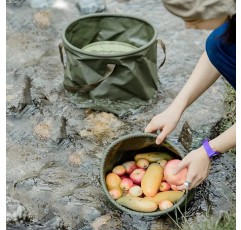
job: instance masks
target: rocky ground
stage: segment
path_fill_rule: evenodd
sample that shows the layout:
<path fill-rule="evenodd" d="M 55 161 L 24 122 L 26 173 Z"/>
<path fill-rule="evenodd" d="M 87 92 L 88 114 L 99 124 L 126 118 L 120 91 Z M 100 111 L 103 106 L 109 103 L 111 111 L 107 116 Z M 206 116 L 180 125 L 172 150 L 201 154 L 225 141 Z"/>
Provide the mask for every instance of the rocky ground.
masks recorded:
<path fill-rule="evenodd" d="M 80 17 L 81 13 L 76 5 L 77 1 L 72 0 L 66 1 L 57 0 L 55 1 L 45 1 L 46 5 L 40 8 L 30 4 L 32 1 L 19 1 L 19 4 L 8 3 L 6 8 L 7 12 L 6 24 L 7 78 L 6 76 L 7 104 L 6 167 L 7 173 L 6 182 L 7 225 L 8 229 L 136 229 L 144 230 L 175 229 L 175 225 L 169 217 L 162 217 L 154 219 L 132 217 L 115 209 L 107 200 L 100 185 L 99 170 L 103 152 L 115 140 L 122 135 L 143 131 L 145 126 L 154 115 L 164 110 L 175 97 L 185 83 L 204 49 L 205 41 L 210 31 L 185 29 L 183 22 L 178 18 L 167 12 L 159 0 L 146 1 L 142 0 L 119 1 L 115 0 L 105 0 L 106 12 L 119 13 L 126 13 L 144 18 L 152 23 L 158 29 L 158 37 L 162 39 L 166 45 L 167 53 L 166 62 L 159 72 L 160 85 L 155 101 L 139 112 L 123 117 L 119 117 L 115 114 L 87 109 L 81 109 L 75 104 L 70 101 L 71 95 L 63 89 L 63 69 L 59 56 L 58 45 L 61 41 L 62 32 L 69 23 Z M 210 175 L 204 183 L 196 189 L 195 197 L 187 211 L 188 221 L 203 219 L 208 213 L 215 215 L 232 210 L 235 205 L 235 155 L 231 153 L 222 156 L 214 162 Z M 169 137 L 173 140 L 177 140 L 185 122 L 190 125 L 193 136 L 191 147 L 197 146 L 205 137 L 209 136 L 212 129 L 224 114 L 224 92 L 226 88 L 225 81 L 221 78 L 185 112 L 177 128 Z M 158 60 L 162 59 L 162 54 L 158 52 Z"/>

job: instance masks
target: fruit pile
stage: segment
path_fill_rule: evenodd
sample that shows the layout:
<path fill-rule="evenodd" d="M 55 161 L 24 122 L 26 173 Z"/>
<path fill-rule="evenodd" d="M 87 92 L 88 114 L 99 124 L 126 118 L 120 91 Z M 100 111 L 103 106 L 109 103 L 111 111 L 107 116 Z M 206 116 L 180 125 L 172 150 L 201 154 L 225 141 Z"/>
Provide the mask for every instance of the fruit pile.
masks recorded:
<path fill-rule="evenodd" d="M 186 168 L 177 174 L 173 176 L 173 170 L 180 161 L 179 159 L 174 159 L 169 153 L 163 152 L 152 152 L 148 153 L 140 153 L 135 155 L 133 160 L 124 162 L 124 163 L 117 165 L 106 176 L 106 185 L 110 195 L 115 201 L 121 205 L 133 210 L 143 212 L 153 212 L 159 209 L 164 210 L 173 206 L 176 202 L 180 200 L 184 193 L 184 191 L 178 191 L 177 186 L 183 184 L 185 180 L 187 172 Z"/>

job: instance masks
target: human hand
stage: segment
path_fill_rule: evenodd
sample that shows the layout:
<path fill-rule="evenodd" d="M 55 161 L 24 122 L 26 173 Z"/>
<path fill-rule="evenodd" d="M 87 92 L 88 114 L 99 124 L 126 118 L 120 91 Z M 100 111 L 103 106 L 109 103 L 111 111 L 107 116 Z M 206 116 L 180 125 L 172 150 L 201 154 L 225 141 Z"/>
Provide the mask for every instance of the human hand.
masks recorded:
<path fill-rule="evenodd" d="M 175 128 L 177 126 L 178 122 L 180 119 L 181 114 L 178 114 L 175 108 L 173 107 L 169 107 L 163 112 L 153 117 L 150 123 L 146 126 L 145 131 L 145 132 L 149 132 L 152 133 L 158 131 L 156 130 L 160 130 L 161 132 L 158 136 L 156 140 L 156 144 L 161 144 L 167 135 L 171 133 Z"/>
<path fill-rule="evenodd" d="M 176 174 L 182 170 L 184 168 L 188 168 L 187 176 L 186 177 L 186 181 L 190 182 L 191 183 L 189 187 L 186 187 L 184 184 L 176 187 L 180 190 L 190 190 L 196 187 L 200 184 L 206 179 L 209 174 L 211 163 L 211 161 L 206 152 L 204 148 L 201 145 L 201 147 L 188 153 L 177 166 L 176 170 L 172 173 Z"/>

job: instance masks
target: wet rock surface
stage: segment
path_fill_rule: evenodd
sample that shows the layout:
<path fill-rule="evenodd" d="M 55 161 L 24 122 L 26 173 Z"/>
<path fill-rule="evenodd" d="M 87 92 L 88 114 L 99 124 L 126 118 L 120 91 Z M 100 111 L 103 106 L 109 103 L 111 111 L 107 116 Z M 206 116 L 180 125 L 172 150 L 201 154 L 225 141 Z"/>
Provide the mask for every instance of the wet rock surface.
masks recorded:
<path fill-rule="evenodd" d="M 173 229 L 177 227 L 168 216 L 157 218 L 142 218 L 134 217 L 116 210 L 107 200 L 100 185 L 99 170 L 103 152 L 115 140 L 122 135 L 142 131 L 154 115 L 164 110 L 172 101 L 185 83 L 204 49 L 205 40 L 210 31 L 186 30 L 182 21 L 169 13 L 162 5 L 160 1 L 154 0 L 150 1 L 138 0 L 123 1 L 105 0 L 106 12 L 121 13 L 127 13 L 147 19 L 157 28 L 159 37 L 165 42 L 167 50 L 167 61 L 159 71 L 160 83 L 158 94 L 154 102 L 138 113 L 124 117 L 118 117 L 114 114 L 86 109 L 80 109 L 69 100 L 70 94 L 64 90 L 62 85 L 63 77 L 63 69 L 59 56 L 58 45 L 61 41 L 61 33 L 69 23 L 80 17 L 80 12 L 76 5 L 77 1 L 72 0 L 66 1 L 58 0 L 56 1 L 46 1 L 46 6 L 39 8 L 32 7 L 29 1 L 22 1 L 20 5 L 7 4 L 7 31 L 6 35 L 7 65 L 7 93 L 6 97 L 7 101 L 7 178 L 6 190 L 7 196 L 7 229 L 138 229 L 142 230 Z M 187 219 L 191 221 L 205 216 L 208 211 L 215 215 L 223 211 L 230 211 L 235 203 L 235 154 L 225 154 L 215 160 L 208 178 L 203 184 L 196 189 L 195 196 L 186 212 Z M 222 117 L 225 85 L 221 78 L 185 112 L 177 128 L 169 137 L 176 141 L 186 121 L 192 130 L 192 143 L 187 146 L 194 148 L 200 145 L 201 141 L 210 135 L 211 128 Z M 161 50 L 158 54 L 158 62 L 163 59 Z"/>

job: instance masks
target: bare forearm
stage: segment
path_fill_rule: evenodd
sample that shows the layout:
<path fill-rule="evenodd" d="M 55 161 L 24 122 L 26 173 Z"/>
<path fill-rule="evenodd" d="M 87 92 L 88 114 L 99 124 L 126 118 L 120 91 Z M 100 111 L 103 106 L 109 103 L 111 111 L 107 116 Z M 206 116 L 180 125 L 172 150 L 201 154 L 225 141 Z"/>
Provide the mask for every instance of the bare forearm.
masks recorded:
<path fill-rule="evenodd" d="M 236 146 L 236 123 L 233 125 L 228 129 L 217 137 L 212 140 L 209 141 L 210 146 L 215 150 L 221 153 L 227 152 L 227 151 Z"/>
<path fill-rule="evenodd" d="M 176 107 L 179 111 L 181 113 L 189 106 L 204 92 L 220 77 L 220 73 L 217 70 L 211 63 L 205 51 L 200 58 L 189 79 L 171 105 Z"/>

